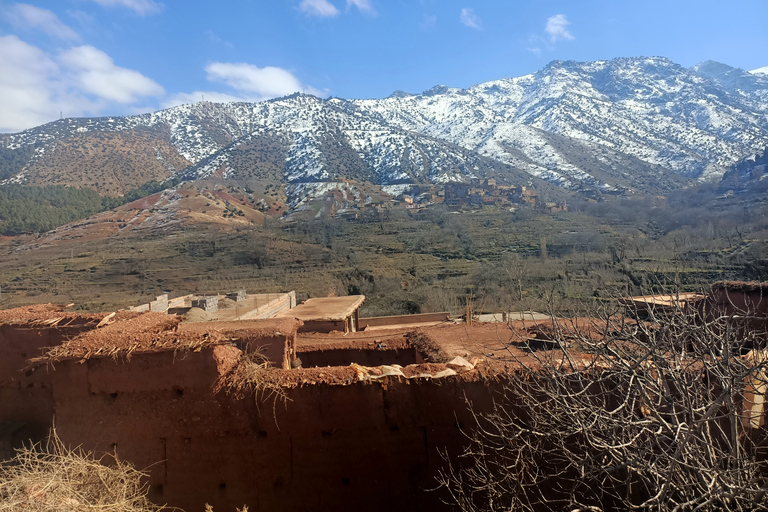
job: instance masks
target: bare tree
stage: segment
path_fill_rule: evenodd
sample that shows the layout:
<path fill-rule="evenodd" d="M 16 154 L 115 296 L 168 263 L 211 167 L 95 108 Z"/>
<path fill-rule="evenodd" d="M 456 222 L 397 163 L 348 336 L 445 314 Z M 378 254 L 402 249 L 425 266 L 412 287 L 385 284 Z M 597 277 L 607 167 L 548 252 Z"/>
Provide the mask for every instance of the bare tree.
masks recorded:
<path fill-rule="evenodd" d="M 768 510 L 765 413 L 762 400 L 768 386 L 768 360 L 765 350 L 747 349 L 762 340 L 749 340 L 750 335 L 733 315 L 702 315 L 681 305 L 661 312 L 650 310 L 647 321 L 632 321 L 606 308 L 592 319 L 589 329 L 555 328 L 556 349 L 529 353 L 527 358 L 516 357 L 516 370 L 506 375 L 504 390 L 489 414 L 478 414 L 465 453 L 442 473 L 441 482 L 457 505 L 464 511 L 529 510 L 652 510 L 657 511 L 730 510 Z"/>

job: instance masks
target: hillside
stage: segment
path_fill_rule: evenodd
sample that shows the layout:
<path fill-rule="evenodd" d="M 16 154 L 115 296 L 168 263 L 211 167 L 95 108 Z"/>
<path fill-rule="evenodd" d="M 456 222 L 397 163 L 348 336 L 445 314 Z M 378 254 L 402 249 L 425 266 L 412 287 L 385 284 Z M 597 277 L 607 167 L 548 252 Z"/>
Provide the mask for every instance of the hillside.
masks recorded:
<path fill-rule="evenodd" d="M 225 179 L 260 187 L 285 186 L 292 206 L 341 179 L 372 183 L 386 187 L 422 183 L 437 184 L 492 176 L 503 183 L 540 185 L 539 179 L 575 191 L 600 191 L 614 194 L 641 193 L 662 194 L 700 180 L 718 180 L 731 165 L 768 147 L 768 77 L 709 61 L 688 69 L 660 57 L 588 62 L 554 61 L 534 74 L 484 83 L 463 90 L 439 86 L 417 95 L 399 92 L 381 100 L 322 99 L 302 94 L 256 103 L 192 103 L 140 116 L 66 119 L 14 134 L 0 135 L 0 179 L 35 185 L 64 183 L 92 188 L 103 194 L 118 195 L 146 181 L 180 174 L 187 179 Z"/>
<path fill-rule="evenodd" d="M 136 235 L 151 235 L 162 232 L 167 234 L 182 231 L 191 226 L 225 231 L 245 226 L 260 226 L 264 224 L 265 216 L 246 194 L 238 190 L 223 188 L 219 186 L 204 187 L 189 184 L 169 189 L 123 205 L 56 228 L 35 239 L 34 248 L 54 246 L 71 242 L 80 242 Z"/>

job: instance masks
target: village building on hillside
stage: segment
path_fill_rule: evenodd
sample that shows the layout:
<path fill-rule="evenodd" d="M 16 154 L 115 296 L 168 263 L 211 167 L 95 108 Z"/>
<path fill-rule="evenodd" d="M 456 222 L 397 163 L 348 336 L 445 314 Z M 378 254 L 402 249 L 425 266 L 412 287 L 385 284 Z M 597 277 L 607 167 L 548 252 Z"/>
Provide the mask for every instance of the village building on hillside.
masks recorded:
<path fill-rule="evenodd" d="M 469 183 L 447 183 L 444 188 L 445 204 L 451 209 L 474 208 L 481 208 L 485 206 L 499 206 L 526 205 L 534 209 L 551 213 L 564 212 L 568 211 L 566 200 L 540 203 L 538 192 L 534 189 L 526 186 L 504 185 L 498 185 L 495 179 L 490 178 L 485 180 L 474 179 Z"/>

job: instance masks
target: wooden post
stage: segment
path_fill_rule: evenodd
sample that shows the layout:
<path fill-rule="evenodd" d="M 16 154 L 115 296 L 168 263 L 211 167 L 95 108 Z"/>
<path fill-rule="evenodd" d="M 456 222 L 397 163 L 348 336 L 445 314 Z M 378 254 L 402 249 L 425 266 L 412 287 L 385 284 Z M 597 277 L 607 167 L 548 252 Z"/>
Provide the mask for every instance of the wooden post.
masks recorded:
<path fill-rule="evenodd" d="M 470 326 L 472 325 L 472 313 L 471 296 L 467 296 L 466 307 L 466 313 L 465 320 L 467 325 Z"/>
<path fill-rule="evenodd" d="M 354 317 L 353 332 L 356 332 L 359 328 L 359 309 L 356 309 L 354 313 Z"/>

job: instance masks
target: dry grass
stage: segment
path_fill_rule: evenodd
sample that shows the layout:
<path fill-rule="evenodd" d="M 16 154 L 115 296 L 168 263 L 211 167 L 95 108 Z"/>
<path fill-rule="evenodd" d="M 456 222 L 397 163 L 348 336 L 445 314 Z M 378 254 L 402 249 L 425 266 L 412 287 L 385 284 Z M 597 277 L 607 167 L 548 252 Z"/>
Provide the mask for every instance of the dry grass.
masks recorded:
<path fill-rule="evenodd" d="M 147 484 L 142 481 L 146 475 L 125 462 L 116 460 L 108 466 L 104 465 L 101 459 L 95 459 L 90 453 L 67 449 L 54 432 L 46 443 L 19 450 L 14 458 L 0 464 L 0 511 L 58 512 L 64 510 L 75 512 L 95 511 L 112 512 L 154 512 L 166 509 L 153 504 L 146 498 Z"/>
<path fill-rule="evenodd" d="M 238 362 L 230 372 L 221 376 L 215 388 L 224 390 L 228 393 L 240 396 L 247 394 L 253 394 L 257 402 L 264 401 L 273 398 L 275 402 L 279 399 L 285 403 L 290 400 L 282 386 L 278 383 L 270 379 L 271 363 L 262 353 L 256 351 L 242 354 Z"/>

